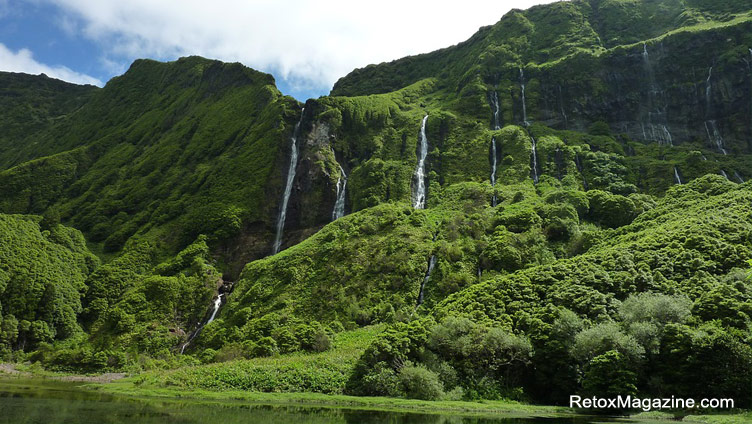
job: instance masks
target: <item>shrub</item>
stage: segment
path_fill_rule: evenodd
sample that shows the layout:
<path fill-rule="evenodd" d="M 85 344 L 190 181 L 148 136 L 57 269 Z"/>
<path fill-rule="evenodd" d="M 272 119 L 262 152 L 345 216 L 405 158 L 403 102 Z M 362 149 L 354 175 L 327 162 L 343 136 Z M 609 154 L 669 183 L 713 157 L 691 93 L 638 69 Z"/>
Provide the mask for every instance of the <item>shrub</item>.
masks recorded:
<path fill-rule="evenodd" d="M 400 370 L 399 377 L 400 384 L 405 397 L 413 399 L 432 400 L 439 400 L 444 394 L 443 387 L 438 375 L 421 365 L 406 365 Z"/>

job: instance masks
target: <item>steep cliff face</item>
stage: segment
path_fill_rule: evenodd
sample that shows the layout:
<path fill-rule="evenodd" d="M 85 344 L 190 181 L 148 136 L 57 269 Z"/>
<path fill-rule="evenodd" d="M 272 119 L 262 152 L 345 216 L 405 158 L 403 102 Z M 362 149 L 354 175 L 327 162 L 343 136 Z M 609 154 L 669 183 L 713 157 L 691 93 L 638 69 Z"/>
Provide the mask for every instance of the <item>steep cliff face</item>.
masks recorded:
<path fill-rule="evenodd" d="M 742 153 L 749 153 L 752 130 L 752 75 L 750 50 L 752 23 L 747 20 L 718 28 L 696 31 L 684 31 L 630 46 L 615 48 L 597 55 L 581 53 L 552 64 L 525 67 L 525 74 L 529 77 L 527 97 L 529 117 L 551 127 L 584 131 L 594 122 L 605 121 L 617 132 L 626 134 L 633 140 L 654 141 L 664 144 L 698 143 L 711 150 Z M 510 118 L 515 122 L 522 122 L 519 90 L 513 88 L 504 92 L 513 111 Z M 508 87 L 515 85 L 511 75 L 504 80 L 496 80 L 493 84 Z"/>
<path fill-rule="evenodd" d="M 478 117 L 488 113 L 478 95 L 497 91 L 500 100 L 504 124 L 523 124 L 519 71 L 523 70 L 526 77 L 527 113 L 531 121 L 540 121 L 553 128 L 584 131 L 595 122 L 606 121 L 615 132 L 624 133 L 634 140 L 655 141 L 666 144 L 703 141 L 710 148 L 749 152 L 752 116 L 750 97 L 752 86 L 750 19 L 747 13 L 752 5 L 747 2 L 726 2 L 717 5 L 699 1 L 663 1 L 584 1 L 562 2 L 509 13 L 494 26 L 483 28 L 467 42 L 439 51 L 357 70 L 336 82 L 332 95 L 361 95 L 392 91 L 425 78 L 436 77 L 447 101 L 454 98 L 465 112 Z"/>

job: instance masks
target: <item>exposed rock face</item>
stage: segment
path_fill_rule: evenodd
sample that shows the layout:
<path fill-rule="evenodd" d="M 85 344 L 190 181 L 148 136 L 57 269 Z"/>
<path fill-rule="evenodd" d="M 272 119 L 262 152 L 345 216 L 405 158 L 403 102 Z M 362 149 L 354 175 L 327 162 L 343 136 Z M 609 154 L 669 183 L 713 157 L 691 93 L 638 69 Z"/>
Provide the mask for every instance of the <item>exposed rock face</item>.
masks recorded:
<path fill-rule="evenodd" d="M 653 44 L 648 43 L 650 68 L 646 69 L 642 45 L 616 49 L 598 57 L 583 54 L 562 61 L 551 67 L 529 69 L 528 113 L 532 118 L 552 127 L 584 131 L 594 122 L 605 120 L 615 132 L 626 133 L 631 139 L 663 142 L 670 144 L 701 140 L 707 143 L 708 149 L 716 147 L 706 128 L 705 122 L 715 122 L 728 150 L 736 152 L 748 152 L 750 148 L 752 114 L 750 72 L 744 59 L 745 50 L 741 38 L 752 30 L 752 26 L 744 24 L 724 31 L 710 31 L 696 34 L 684 33 L 673 35 Z M 739 50 L 737 56 L 722 53 Z M 713 73 L 708 80 L 710 66 Z"/>

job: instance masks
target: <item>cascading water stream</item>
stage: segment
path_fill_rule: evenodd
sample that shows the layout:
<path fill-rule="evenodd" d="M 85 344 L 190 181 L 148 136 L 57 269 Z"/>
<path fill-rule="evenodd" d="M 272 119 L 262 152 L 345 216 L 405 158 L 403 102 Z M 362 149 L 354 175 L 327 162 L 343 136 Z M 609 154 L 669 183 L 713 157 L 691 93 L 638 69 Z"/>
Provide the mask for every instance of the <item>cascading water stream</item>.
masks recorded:
<path fill-rule="evenodd" d="M 526 90 L 524 72 L 522 68 L 519 68 L 520 79 L 521 93 L 522 106 L 523 116 L 523 123 L 527 128 L 530 124 L 527 118 L 526 97 Z"/>
<path fill-rule="evenodd" d="M 492 165 L 490 178 L 492 186 L 495 188 L 497 164 L 497 149 L 495 137 L 492 137 L 491 150 L 491 165 Z M 492 101 L 494 116 L 494 130 L 500 130 L 500 109 L 497 92 L 493 91 Z M 492 205 L 494 208 L 497 204 L 497 196 L 495 190 L 492 199 Z"/>
<path fill-rule="evenodd" d="M 646 43 L 643 42 L 643 50 L 642 55 L 644 68 L 648 83 L 647 90 L 647 100 L 646 104 L 647 112 L 647 122 L 640 122 L 644 141 L 650 138 L 659 142 L 660 145 L 667 144 L 673 147 L 673 140 L 669 130 L 666 116 L 665 105 L 661 108 L 657 96 L 660 92 L 660 88 L 656 81 L 649 55 Z M 654 116 L 657 116 L 657 122 L 654 122 Z M 649 130 L 649 136 L 646 130 L 646 125 Z"/>
<path fill-rule="evenodd" d="M 709 120 L 705 122 L 705 128 L 710 142 L 714 144 L 723 155 L 727 155 L 727 151 L 725 150 L 724 145 L 723 139 L 717 127 L 715 120 Z"/>
<path fill-rule="evenodd" d="M 674 167 L 673 169 L 674 173 L 674 179 L 676 184 L 681 185 L 683 184 L 677 168 L 678 167 Z"/>
<path fill-rule="evenodd" d="M 492 139 L 492 146 L 491 150 L 492 160 L 492 169 L 490 178 L 491 180 L 492 188 L 495 188 L 496 177 L 497 165 L 497 154 L 496 141 L 494 136 Z M 492 205 L 494 208 L 497 204 L 497 197 L 494 189 L 494 193 L 492 199 Z"/>
<path fill-rule="evenodd" d="M 708 119 L 712 116 L 712 100 L 711 96 L 712 82 L 711 80 L 712 76 L 712 67 L 709 67 L 708 74 L 706 81 L 705 99 L 706 103 L 706 115 L 708 118 L 705 122 L 705 128 L 710 143 L 714 144 L 723 155 L 727 155 L 727 151 L 725 149 L 723 138 L 718 129 L 716 121 L 712 119 Z"/>
<path fill-rule="evenodd" d="M 727 174 L 724 169 L 720 170 L 720 174 L 725 178 L 728 180 L 729 180 L 728 174 Z"/>
<path fill-rule="evenodd" d="M 282 240 L 288 205 L 296 172 L 298 156 L 298 149 L 297 140 L 305 112 L 305 108 L 302 109 L 300 120 L 295 126 L 291 140 L 291 151 L 290 162 L 282 204 L 280 208 L 277 224 L 275 240 L 273 246 L 273 255 L 280 251 Z"/>
<path fill-rule="evenodd" d="M 217 298 L 214 302 L 212 314 L 211 313 L 210 317 L 204 325 L 211 323 L 215 318 L 221 306 L 224 294 L 219 294 Z"/>
<path fill-rule="evenodd" d="M 500 124 L 500 107 L 498 98 L 498 94 L 495 90 L 493 93 L 492 99 L 494 118 L 494 130 L 499 130 L 501 129 Z"/>
<path fill-rule="evenodd" d="M 340 164 L 339 168 L 341 173 L 338 179 L 336 189 L 337 187 L 336 200 L 332 214 L 332 221 L 336 220 L 344 216 L 345 210 L 346 189 L 348 178 L 344 170 Z"/>
<path fill-rule="evenodd" d="M 421 284 L 417 304 L 418 307 L 423 303 L 424 295 L 424 290 L 425 286 L 429 280 L 432 272 L 436 264 L 437 260 L 436 256 L 433 253 L 429 259 L 427 271 Z"/>
<path fill-rule="evenodd" d="M 737 180 L 741 183 L 743 183 L 745 182 L 742 176 L 736 171 L 734 171 L 734 175 Z"/>
<path fill-rule="evenodd" d="M 210 323 L 215 319 L 218 312 L 222 305 L 223 301 L 224 293 L 220 293 L 216 298 L 213 303 L 213 308 L 209 318 L 197 328 L 185 343 L 181 347 L 180 353 L 183 354 L 185 350 L 190 344 L 200 333 L 203 328 Z"/>
<path fill-rule="evenodd" d="M 711 66 L 708 71 L 708 75 L 706 79 L 706 86 L 705 93 L 706 107 L 707 107 L 709 111 L 711 107 L 711 88 L 712 88 L 711 84 L 712 70 L 712 66 Z"/>
<path fill-rule="evenodd" d="M 420 132 L 420 139 L 418 157 L 418 162 L 414 176 L 416 181 L 413 197 L 413 205 L 415 209 L 424 209 L 426 204 L 425 164 L 427 156 L 428 144 L 426 133 L 426 126 L 428 115 L 426 115 L 423 119 Z"/>
<path fill-rule="evenodd" d="M 531 135 L 530 137 L 532 145 L 532 161 L 531 172 L 534 183 L 537 184 L 539 181 L 538 167 L 537 152 L 537 146 L 535 138 Z"/>
<path fill-rule="evenodd" d="M 560 112 L 564 121 L 564 129 L 568 129 L 568 120 L 567 116 L 565 112 L 564 105 L 562 90 L 561 85 L 558 85 L 559 102 Z"/>

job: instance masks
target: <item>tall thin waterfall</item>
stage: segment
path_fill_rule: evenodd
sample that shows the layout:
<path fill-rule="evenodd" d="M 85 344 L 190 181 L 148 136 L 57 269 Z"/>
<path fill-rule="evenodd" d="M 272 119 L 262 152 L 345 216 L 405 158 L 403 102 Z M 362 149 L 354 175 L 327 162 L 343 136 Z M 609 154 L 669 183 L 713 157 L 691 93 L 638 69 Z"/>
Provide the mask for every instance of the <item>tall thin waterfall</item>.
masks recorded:
<path fill-rule="evenodd" d="M 523 123 L 526 127 L 530 125 L 527 118 L 526 98 L 525 85 L 525 80 L 523 68 L 519 68 L 520 79 L 521 93 L 522 106 L 523 116 Z"/>
<path fill-rule="evenodd" d="M 561 85 L 558 85 L 559 101 L 560 112 L 564 120 L 564 128 L 567 129 L 568 127 L 568 120 L 564 107 L 564 103 Z"/>
<path fill-rule="evenodd" d="M 208 320 L 200 325 L 193 333 L 186 342 L 181 347 L 180 353 L 183 354 L 185 350 L 190 344 L 200 333 L 203 328 L 210 323 L 215 319 L 218 312 L 222 305 L 224 293 L 220 293 L 213 303 L 213 307 L 212 311 Z"/>
<path fill-rule="evenodd" d="M 210 316 L 210 317 L 204 325 L 211 323 L 215 318 L 221 306 L 224 294 L 219 294 L 213 305 L 213 310 Z"/>
<path fill-rule="evenodd" d="M 674 173 L 674 177 L 675 183 L 679 185 L 683 184 L 677 168 L 678 167 L 674 167 L 673 169 Z"/>
<path fill-rule="evenodd" d="M 291 151 L 290 162 L 282 204 L 280 208 L 279 215 L 277 222 L 276 234 L 273 249 L 273 254 L 279 253 L 281 246 L 289 199 L 292 191 L 293 182 L 295 178 L 299 151 L 298 150 L 297 140 L 304 115 L 305 109 L 304 107 L 302 110 L 300 119 L 294 129 L 291 139 Z"/>
<path fill-rule="evenodd" d="M 424 209 L 426 205 L 425 163 L 427 155 L 428 143 L 426 133 L 426 123 L 428 118 L 427 114 L 422 121 L 420 133 L 420 142 L 418 156 L 418 162 L 414 176 L 416 180 L 413 196 L 413 205 L 415 209 Z"/>
<path fill-rule="evenodd" d="M 728 180 L 729 180 L 728 174 L 724 171 L 726 170 L 721 169 L 720 172 L 721 175 Z"/>
<path fill-rule="evenodd" d="M 722 154 L 727 155 L 727 151 L 725 149 L 723 139 L 718 129 L 716 121 L 714 119 L 710 119 L 712 116 L 712 100 L 711 96 L 712 82 L 711 80 L 712 76 L 712 67 L 709 67 L 708 74 L 706 81 L 705 97 L 706 107 L 706 115 L 708 119 L 705 122 L 705 127 L 709 142 L 715 145 Z"/>
<path fill-rule="evenodd" d="M 535 138 L 531 134 L 530 138 L 532 143 L 532 168 L 531 172 L 534 183 L 537 184 L 539 181 L 538 169 L 537 150 L 537 146 Z"/>
<path fill-rule="evenodd" d="M 719 131 L 715 120 L 706 120 L 705 123 L 705 127 L 708 137 L 709 141 L 714 144 L 723 155 L 727 155 L 727 152 L 724 147 L 724 142 L 722 137 Z"/>
<path fill-rule="evenodd" d="M 424 295 L 424 290 L 425 286 L 429 280 L 432 272 L 436 264 L 437 260 L 436 255 L 432 255 L 429 259 L 427 271 L 421 284 L 418 298 L 417 305 L 419 306 L 423 303 Z"/>
<path fill-rule="evenodd" d="M 665 140 L 669 145 L 673 146 L 673 142 L 671 134 L 666 125 L 662 125 L 663 136 L 663 140 Z"/>
<path fill-rule="evenodd" d="M 337 191 L 336 201 L 333 209 L 332 216 L 333 221 L 344 216 L 345 212 L 345 204 L 346 188 L 348 177 L 343 169 L 340 164 L 339 168 L 341 173 L 338 179 L 336 187 Z"/>
<path fill-rule="evenodd" d="M 734 175 L 736 178 L 740 183 L 744 183 L 745 182 L 742 176 L 736 171 L 734 171 Z"/>
<path fill-rule="evenodd" d="M 492 169 L 490 178 L 491 180 L 492 187 L 495 187 L 496 178 L 497 164 L 497 154 L 496 141 L 494 136 L 492 139 L 491 153 L 492 157 Z M 497 204 L 497 196 L 495 190 L 492 199 L 492 205 L 494 208 Z"/>
<path fill-rule="evenodd" d="M 711 90 L 712 86 L 711 84 L 712 70 L 712 66 L 711 66 L 708 71 L 708 75 L 706 79 L 706 84 L 705 95 L 706 105 L 709 111 L 711 108 Z"/>
<path fill-rule="evenodd" d="M 647 101 L 645 105 L 647 109 L 647 117 L 643 116 L 643 121 L 646 117 L 648 122 L 640 122 L 644 141 L 649 139 L 658 141 L 659 145 L 663 145 L 667 144 L 673 146 L 673 141 L 672 136 L 668 128 L 668 123 L 666 110 L 667 106 L 660 101 L 660 87 L 656 80 L 647 47 L 647 44 L 643 42 L 643 50 L 642 54 L 643 64 L 647 78 Z M 649 133 L 645 130 L 647 126 Z"/>
<path fill-rule="evenodd" d="M 498 94 L 495 90 L 493 93 L 492 99 L 494 118 L 494 130 L 498 130 L 501 128 L 500 125 L 500 107 L 498 98 Z"/>
<path fill-rule="evenodd" d="M 491 152 L 491 163 L 492 167 L 490 176 L 492 187 L 495 187 L 496 178 L 497 162 L 497 147 L 495 137 L 492 137 Z M 500 130 L 500 108 L 497 91 L 493 92 L 492 100 L 494 116 L 494 125 L 493 123 L 494 130 Z M 492 198 L 492 206 L 496 207 L 497 203 L 497 197 L 495 191 Z"/>

